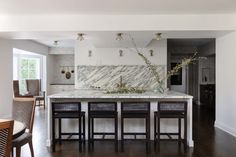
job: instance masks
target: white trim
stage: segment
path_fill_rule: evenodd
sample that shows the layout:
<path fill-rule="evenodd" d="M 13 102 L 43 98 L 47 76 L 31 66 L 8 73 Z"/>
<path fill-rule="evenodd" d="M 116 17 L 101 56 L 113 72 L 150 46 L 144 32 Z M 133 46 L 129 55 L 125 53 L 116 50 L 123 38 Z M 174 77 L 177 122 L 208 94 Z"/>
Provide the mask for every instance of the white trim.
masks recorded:
<path fill-rule="evenodd" d="M 217 128 L 221 129 L 221 130 L 226 132 L 230 134 L 235 137 L 236 137 L 236 129 L 226 125 L 220 122 L 216 121 L 214 126 Z"/>
<path fill-rule="evenodd" d="M 46 145 L 47 147 L 51 147 L 51 140 L 47 139 L 46 141 Z"/>

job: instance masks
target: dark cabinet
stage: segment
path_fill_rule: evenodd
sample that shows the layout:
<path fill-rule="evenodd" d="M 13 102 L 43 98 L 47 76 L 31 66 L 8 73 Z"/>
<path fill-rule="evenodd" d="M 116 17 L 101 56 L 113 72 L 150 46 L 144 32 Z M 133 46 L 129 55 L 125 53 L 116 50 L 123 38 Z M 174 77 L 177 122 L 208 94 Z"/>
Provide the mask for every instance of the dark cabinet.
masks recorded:
<path fill-rule="evenodd" d="M 211 109 L 215 109 L 215 84 L 207 84 L 205 85 L 200 85 L 200 100 L 201 104 L 206 106 L 207 107 Z"/>

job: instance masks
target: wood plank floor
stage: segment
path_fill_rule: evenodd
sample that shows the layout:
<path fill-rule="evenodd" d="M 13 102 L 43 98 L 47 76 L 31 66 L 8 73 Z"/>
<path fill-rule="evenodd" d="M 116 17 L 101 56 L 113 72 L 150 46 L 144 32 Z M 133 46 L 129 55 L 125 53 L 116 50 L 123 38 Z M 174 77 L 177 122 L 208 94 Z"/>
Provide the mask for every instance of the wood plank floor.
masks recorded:
<path fill-rule="evenodd" d="M 190 149 L 185 153 L 178 148 L 178 144 L 174 142 L 161 142 L 160 151 L 154 153 L 152 145 L 152 150 L 150 154 L 146 154 L 145 149 L 144 143 L 130 142 L 125 145 L 125 153 L 115 153 L 114 150 L 113 143 L 109 142 L 99 142 L 95 143 L 95 149 L 93 153 L 88 153 L 86 150 L 85 153 L 79 153 L 78 148 L 78 142 L 66 142 L 61 145 L 57 147 L 57 152 L 53 153 L 45 146 L 47 133 L 46 132 L 46 112 L 41 108 L 37 107 L 36 109 L 34 130 L 33 133 L 33 142 L 35 153 L 35 157 L 86 157 L 146 157 L 144 156 L 153 157 L 236 157 L 236 138 L 218 129 L 213 127 L 213 123 L 212 116 L 211 112 L 204 108 L 200 108 L 195 105 L 193 110 L 194 116 L 194 133 L 193 131 L 195 145 L 194 149 Z M 22 157 L 30 157 L 30 153 L 27 145 L 22 148 Z"/>

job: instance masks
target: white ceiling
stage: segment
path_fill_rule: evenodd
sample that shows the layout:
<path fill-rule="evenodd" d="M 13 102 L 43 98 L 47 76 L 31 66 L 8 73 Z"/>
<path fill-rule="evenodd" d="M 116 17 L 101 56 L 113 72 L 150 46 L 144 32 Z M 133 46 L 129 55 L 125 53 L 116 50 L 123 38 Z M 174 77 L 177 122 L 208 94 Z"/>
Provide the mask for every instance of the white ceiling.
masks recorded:
<path fill-rule="evenodd" d="M 236 0 L 58 0 L 2 0 L 0 3 L 0 14 L 8 15 L 31 14 L 177 14 L 185 14 L 221 13 L 236 13 Z"/>
<path fill-rule="evenodd" d="M 52 47 L 74 47 L 75 40 L 78 32 L 0 32 L 0 37 L 10 39 L 22 39 L 33 40 L 39 43 Z M 120 42 L 115 39 L 118 32 L 110 31 L 93 31 L 89 32 L 85 32 L 85 40 L 92 43 L 96 47 L 100 48 L 104 48 L 111 47 L 109 48 L 120 47 L 131 47 L 132 45 L 128 36 L 129 35 L 124 35 L 124 40 Z M 194 39 L 215 38 L 226 34 L 230 31 L 166 31 L 161 35 L 165 39 L 189 39 L 196 38 Z M 130 31 L 128 32 L 122 32 L 126 34 L 130 34 L 134 38 L 136 43 L 138 47 L 146 47 L 151 41 L 151 40 L 155 38 L 155 34 L 159 31 Z M 58 42 L 58 46 L 56 46 L 53 44 L 56 39 Z"/>

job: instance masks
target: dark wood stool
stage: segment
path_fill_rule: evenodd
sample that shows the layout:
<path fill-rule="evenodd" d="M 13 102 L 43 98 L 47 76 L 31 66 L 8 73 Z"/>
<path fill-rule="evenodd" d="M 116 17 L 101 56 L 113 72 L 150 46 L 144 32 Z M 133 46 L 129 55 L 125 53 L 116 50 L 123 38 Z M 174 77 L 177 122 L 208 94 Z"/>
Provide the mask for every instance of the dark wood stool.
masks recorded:
<path fill-rule="evenodd" d="M 184 144 L 184 148 L 186 151 L 187 145 L 187 102 L 180 102 L 182 101 L 174 102 L 167 102 L 162 101 L 158 103 L 158 111 L 156 112 L 154 112 L 154 146 L 156 150 L 156 148 L 157 142 L 159 147 L 160 146 L 160 142 L 161 140 L 172 141 L 178 141 L 179 143 L 179 145 L 180 147 L 182 142 Z M 161 118 L 165 118 L 178 119 L 178 132 L 168 132 L 170 133 L 164 132 L 160 132 L 160 120 Z M 182 139 L 181 135 L 182 126 L 181 128 L 181 122 L 182 118 L 184 121 L 184 136 Z M 164 138 L 160 138 L 161 135 L 164 135 L 168 137 L 169 138 L 162 139 Z M 178 136 L 178 138 L 176 139 L 172 138 L 172 136 Z"/>
<path fill-rule="evenodd" d="M 121 105 L 121 151 L 124 151 L 124 141 L 127 140 L 138 140 L 145 141 L 146 143 L 146 152 L 150 152 L 149 148 L 150 142 L 150 102 L 122 102 Z M 145 119 L 146 127 L 145 125 L 146 131 L 144 132 L 124 132 L 124 119 Z M 134 139 L 130 139 L 126 138 L 125 140 L 125 135 L 133 135 L 134 137 Z M 136 139 L 137 135 L 144 135 L 145 137 L 145 139 Z"/>
<path fill-rule="evenodd" d="M 79 102 L 52 102 L 52 135 L 53 139 L 52 140 L 52 144 L 53 152 L 55 152 L 55 145 L 58 141 L 61 144 L 62 141 L 79 141 L 79 151 L 82 152 L 82 143 L 85 147 L 85 112 L 82 112 L 81 109 L 81 103 Z M 63 133 L 62 130 L 62 119 L 77 119 L 79 120 L 78 127 L 78 132 L 69 132 Z M 57 118 L 58 120 L 58 138 L 56 138 L 55 131 L 55 122 Z M 77 135 L 79 137 L 77 138 L 71 138 L 73 135 Z M 64 136 L 68 136 L 66 139 L 61 137 Z M 83 128 L 83 132 L 82 130 Z"/>
<path fill-rule="evenodd" d="M 115 102 L 89 102 L 88 105 L 88 139 L 89 151 L 91 151 L 91 143 L 94 150 L 94 141 L 102 141 L 107 140 L 114 141 L 115 143 L 115 150 L 117 153 L 118 149 L 118 122 L 117 103 Z M 114 132 L 95 132 L 94 129 L 94 119 L 99 119 L 97 118 L 108 119 L 114 119 Z M 114 135 L 114 138 L 106 138 L 106 135 Z M 96 135 L 102 135 L 102 138 L 95 138 Z"/>

